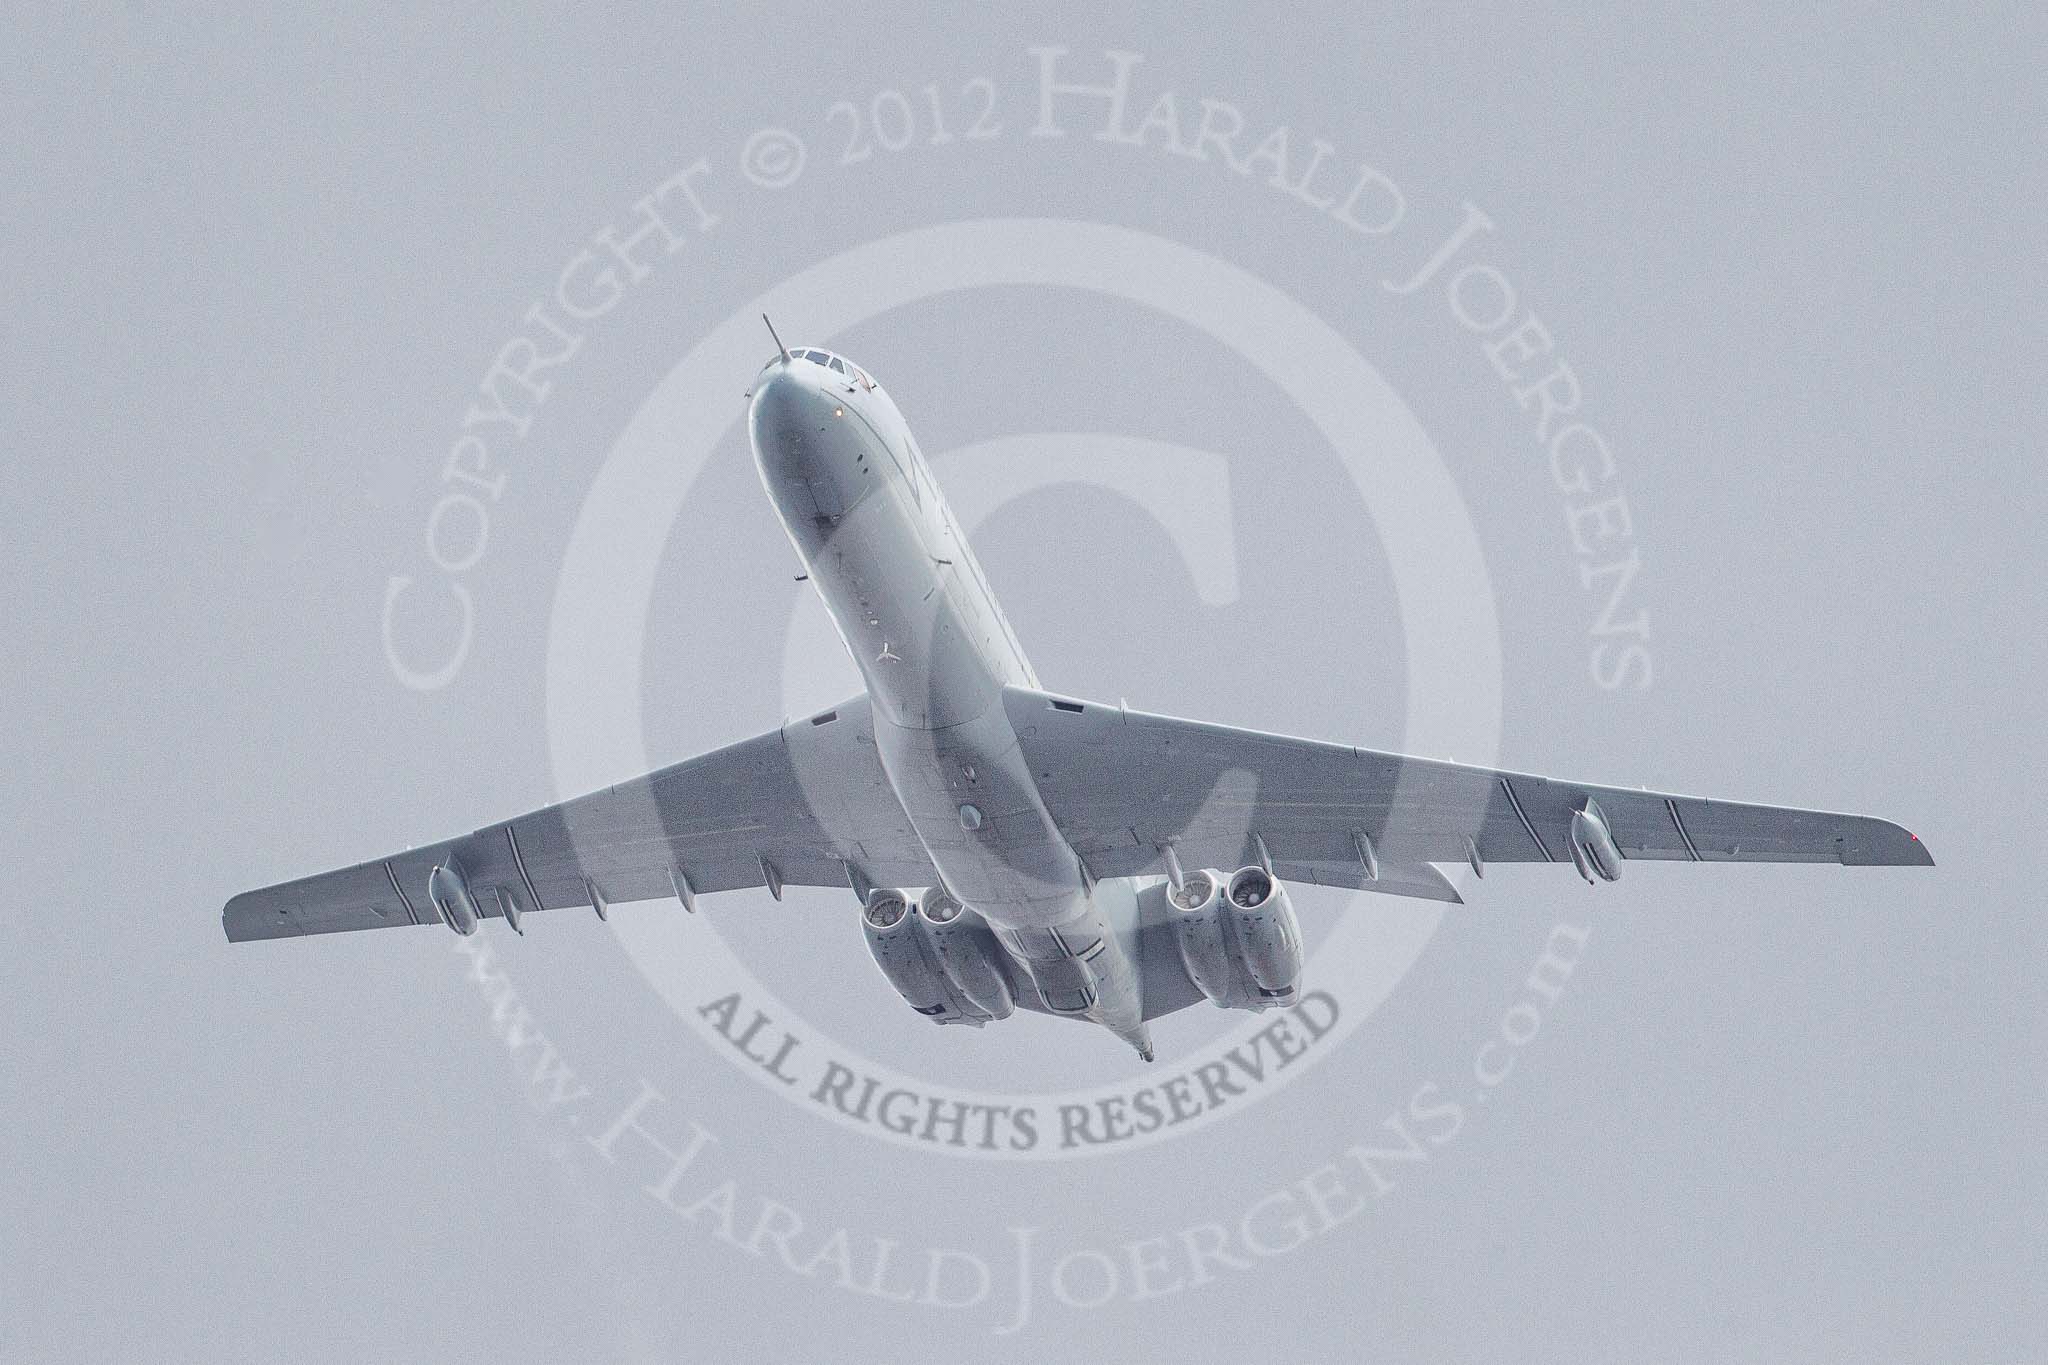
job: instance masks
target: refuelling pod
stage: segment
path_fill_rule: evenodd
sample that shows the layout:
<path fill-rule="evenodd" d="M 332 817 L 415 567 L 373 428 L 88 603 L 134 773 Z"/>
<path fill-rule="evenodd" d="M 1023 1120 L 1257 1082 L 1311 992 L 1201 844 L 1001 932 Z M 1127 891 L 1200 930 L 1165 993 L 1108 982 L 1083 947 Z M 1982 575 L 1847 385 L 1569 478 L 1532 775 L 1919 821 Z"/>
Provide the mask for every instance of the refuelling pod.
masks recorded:
<path fill-rule="evenodd" d="M 1608 882 L 1617 881 L 1621 873 L 1622 856 L 1613 838 L 1610 829 L 1596 803 L 1589 798 L 1584 807 L 1574 813 L 1570 824 L 1569 843 L 1574 863 L 1581 876 L 1590 884 L 1595 874 Z"/>
<path fill-rule="evenodd" d="M 1053 1014 L 1087 1017 L 1100 1000 L 1094 976 L 1087 960 L 1097 948 L 1099 940 L 1076 941 L 1060 928 L 1003 928 L 994 934 L 1011 962 L 1021 964 L 1041 1002 Z"/>
<path fill-rule="evenodd" d="M 1233 927 L 1243 964 L 1265 1005 L 1292 1005 L 1299 1000 L 1303 955 L 1297 920 L 1284 886 L 1261 866 L 1251 865 L 1234 872 L 1226 887 L 1224 913 Z"/>
<path fill-rule="evenodd" d="M 444 923 L 459 935 L 468 936 L 476 933 L 480 915 L 459 865 L 452 861 L 447 864 L 434 866 L 430 872 L 427 885 L 429 901 L 437 908 Z"/>
<path fill-rule="evenodd" d="M 961 903 L 944 890 L 935 888 L 921 898 L 918 907 L 925 943 L 939 972 L 965 1002 L 990 1019 L 1005 1019 L 1015 1008 L 1011 987 L 996 963 L 1001 950 L 993 933 L 978 915 L 968 913 Z"/>
<path fill-rule="evenodd" d="M 862 912 L 863 931 L 871 954 L 894 989 L 918 1013 L 940 1024 L 961 1022 L 979 1026 L 1000 1015 L 983 1008 L 948 977 L 930 940 L 931 926 L 926 918 L 915 911 L 904 891 L 878 889 L 871 893 Z M 965 950 L 955 946 L 956 956 Z"/>

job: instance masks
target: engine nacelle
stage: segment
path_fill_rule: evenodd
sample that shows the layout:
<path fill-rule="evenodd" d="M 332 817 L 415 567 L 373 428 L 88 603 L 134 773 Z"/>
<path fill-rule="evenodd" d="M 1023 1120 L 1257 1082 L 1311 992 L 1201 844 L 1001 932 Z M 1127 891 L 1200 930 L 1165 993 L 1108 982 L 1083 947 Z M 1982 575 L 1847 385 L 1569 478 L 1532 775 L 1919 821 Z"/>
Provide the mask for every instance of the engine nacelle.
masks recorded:
<path fill-rule="evenodd" d="M 978 1026 L 1010 1015 L 1015 1003 L 1000 961 L 1001 950 L 986 923 L 940 889 L 928 892 L 923 905 L 914 906 L 906 892 L 879 888 L 870 894 L 862 912 L 863 931 L 871 954 L 889 982 L 915 1011 L 941 1024 L 959 1022 Z"/>
<path fill-rule="evenodd" d="M 1242 962 L 1262 998 L 1274 1004 L 1294 1004 L 1298 999 L 1303 957 L 1297 919 L 1283 885 L 1262 867 L 1255 865 L 1239 869 L 1230 879 L 1225 890 L 1225 910 L 1235 931 Z"/>
<path fill-rule="evenodd" d="M 1282 884 L 1257 865 L 1241 869 L 1227 879 L 1211 868 L 1186 874 L 1179 889 L 1168 888 L 1168 902 L 1173 908 L 1176 939 L 1187 974 L 1207 998 L 1224 1007 L 1260 1010 L 1297 1003 L 1303 955 L 1297 921 Z"/>
<path fill-rule="evenodd" d="M 987 924 L 944 890 L 935 888 L 922 897 L 918 908 L 925 944 L 938 971 L 965 1002 L 990 1019 L 1006 1019 L 1015 1009 L 1011 987 L 999 964 L 1003 952 Z"/>
<path fill-rule="evenodd" d="M 1167 899 L 1174 912 L 1174 928 L 1182 962 L 1191 979 L 1207 998 L 1225 1007 L 1252 1007 L 1234 963 L 1234 941 L 1221 910 L 1223 882 L 1219 874 L 1206 868 L 1187 873 L 1178 888 L 1167 886 Z"/>

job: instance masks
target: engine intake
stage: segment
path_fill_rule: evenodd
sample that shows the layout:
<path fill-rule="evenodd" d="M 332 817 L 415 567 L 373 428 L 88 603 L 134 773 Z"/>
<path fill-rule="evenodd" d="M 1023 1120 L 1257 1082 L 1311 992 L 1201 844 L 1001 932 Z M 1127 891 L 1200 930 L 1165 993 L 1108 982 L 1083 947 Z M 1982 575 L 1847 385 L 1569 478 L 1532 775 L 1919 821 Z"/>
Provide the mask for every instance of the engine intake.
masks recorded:
<path fill-rule="evenodd" d="M 1297 921 L 1283 886 L 1261 866 L 1242 867 L 1226 881 L 1218 871 L 1206 869 L 1186 875 L 1179 888 L 1169 888 L 1168 899 L 1174 909 L 1176 942 L 1189 977 L 1205 996 L 1222 1007 L 1259 1010 L 1298 1002 L 1303 955 Z"/>
<path fill-rule="evenodd" d="M 966 1023 L 977 1027 L 1013 1013 L 1014 998 L 1002 965 L 1002 951 L 985 922 L 939 888 L 927 893 L 914 907 L 907 892 L 877 888 L 863 906 L 862 926 L 871 955 L 893 987 L 915 1011 L 939 1023 Z"/>
<path fill-rule="evenodd" d="M 908 912 L 908 904 L 903 894 L 893 891 L 879 890 L 872 893 L 864 909 L 864 917 L 870 929 L 880 931 L 892 930 Z"/>

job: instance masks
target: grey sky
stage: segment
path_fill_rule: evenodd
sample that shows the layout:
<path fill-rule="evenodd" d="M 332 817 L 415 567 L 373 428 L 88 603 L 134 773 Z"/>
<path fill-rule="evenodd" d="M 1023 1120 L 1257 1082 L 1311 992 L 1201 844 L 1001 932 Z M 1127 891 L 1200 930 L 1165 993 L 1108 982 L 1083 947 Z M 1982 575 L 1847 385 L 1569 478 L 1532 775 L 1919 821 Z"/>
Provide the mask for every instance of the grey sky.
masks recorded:
<path fill-rule="evenodd" d="M 2039 16 L 1605 14 L 1402 17 L 1355 5 L 1172 21 L 1062 4 L 1028 20 L 883 4 L 744 18 L 663 11 L 295 19 L 140 5 L 41 14 L 3 56 L 0 429 L 10 450 L 0 538 L 12 603 L 3 845 L 17 892 L 1 952 L 0 1359 L 1008 1359 L 1084 1337 L 1115 1358 L 2020 1359 L 2045 1356 L 2043 924 L 2029 834 L 2039 802 L 2043 475 Z M 888 233 L 992 216 L 1119 224 L 1209 252 L 1306 304 L 1381 371 L 1441 454 L 1485 555 L 1501 630 L 1503 767 L 1894 817 L 1933 848 L 1936 870 L 1648 866 L 1592 891 L 1559 869 L 1497 869 L 1451 914 L 1386 1003 L 1298 1082 L 1173 1143 L 1064 1163 L 994 1165 L 873 1142 L 774 1099 L 669 1008 L 602 924 L 566 911 L 482 942 L 589 1096 L 576 1125 L 540 1099 L 450 935 L 422 931 L 228 947 L 217 914 L 228 894 L 482 824 L 555 799 L 546 676 L 555 590 L 584 496 L 639 404 L 708 330 L 794 272 Z M 990 578 L 1048 686 L 1162 711 L 1397 748 L 1409 696 L 1396 577 L 1336 453 L 1238 354 L 1165 316 L 1074 289 L 1009 287 L 941 295 L 825 338 L 778 316 L 785 337 L 844 349 L 889 386 L 950 489 L 975 475 L 944 452 L 1025 432 L 1111 432 L 1224 455 L 1238 595 L 1206 602 L 1170 528 L 1215 510 L 1179 483 L 1138 501 L 1082 479 L 999 506 L 975 538 Z M 711 455 L 661 557 L 642 670 L 645 747 L 657 763 L 757 732 L 853 686 L 835 645 L 784 657 L 785 638 L 827 639 L 734 429 Z M 958 1037 L 911 1017 L 864 957 L 850 895 L 795 891 L 781 907 L 742 892 L 706 907 L 726 943 L 816 1031 L 934 1082 L 1046 1090 L 1146 1078 L 1135 1063 L 1037 1018 Z M 711 216 L 586 332 L 523 435 L 491 445 L 505 478 L 476 564 L 446 575 L 422 543 L 480 378 L 579 251 L 698 157 Z M 1495 225 L 1472 245 L 1555 339 L 1613 456 L 1629 534 L 1603 532 L 1553 478 L 1523 407 L 1440 286 L 1396 294 L 1472 203 Z M 1097 140 L 1102 101 L 1063 96 L 1040 138 L 1038 45 L 1069 48 L 1061 79 L 1106 81 L 1109 49 L 1138 51 L 1127 128 L 1169 91 L 1190 137 L 1208 97 L 1244 114 L 1240 155 L 1286 124 L 1295 175 L 1318 138 L 1337 195 L 1368 162 L 1403 191 L 1402 223 L 1369 237 L 1216 157 Z M 717 1138 L 673 1202 L 734 1182 L 739 1242 L 774 1200 L 802 1219 L 802 1260 L 842 1227 L 859 1277 L 890 1238 L 910 1284 L 953 1251 L 994 1268 L 986 1301 L 963 1308 L 885 1301 L 732 1244 L 642 1192 L 662 1168 L 636 1132 L 593 1149 L 645 1080 L 664 1095 L 644 1122 L 677 1146 L 695 1119 Z M 1278 1229 L 1328 1162 L 1364 1207 L 1292 1248 L 1191 1268 L 1184 1233 L 1208 1222 Z M 1558 924 L 1586 934 L 1570 983 L 1483 1103 L 1468 1076 Z M 1460 1100 L 1458 1129 L 1379 1194 L 1344 1156 L 1433 1082 Z M 393 576 L 414 579 L 392 646 L 415 662 L 446 651 L 450 581 L 473 594 L 475 636 L 446 687 L 402 686 L 381 636 Z M 1598 634 L 1608 581 L 1584 573 L 1632 550 L 1647 636 Z M 1101 1252 L 1120 1278 L 1101 1307 L 1062 1304 L 1046 1279 L 1057 1256 Z M 768 126 L 799 133 L 809 157 L 787 187 L 747 179 L 741 148 Z M 1016 1314 L 1017 1227 L 1034 1228 L 1038 1299 L 1021 1332 L 996 1335 Z M 1381 906 L 1303 895 L 1309 935 Z M 1613 639 L 1643 644 L 1650 669 L 1603 687 Z M 892 88 L 914 119 L 902 151 L 874 142 Z M 1222 1028 L 1206 1011 L 1161 1028 L 1163 1055 Z M 1177 1289 L 1134 1298 L 1154 1241 Z"/>

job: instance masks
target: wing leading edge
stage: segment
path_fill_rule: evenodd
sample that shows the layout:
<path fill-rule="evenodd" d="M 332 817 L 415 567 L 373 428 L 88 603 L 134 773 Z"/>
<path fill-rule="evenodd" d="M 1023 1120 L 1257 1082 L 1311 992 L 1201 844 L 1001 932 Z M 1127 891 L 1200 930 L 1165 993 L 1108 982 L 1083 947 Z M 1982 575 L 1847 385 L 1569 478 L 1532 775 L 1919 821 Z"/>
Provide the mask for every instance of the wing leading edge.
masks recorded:
<path fill-rule="evenodd" d="M 862 696 L 826 712 L 615 786 L 454 838 L 346 868 L 236 895 L 222 910 L 227 939 L 237 941 L 443 922 L 427 887 L 436 866 L 458 866 L 479 914 L 498 918 L 543 909 L 586 907 L 762 886 L 846 886 L 858 876 L 880 885 L 929 885 L 937 879 L 875 759 L 868 700 Z"/>
<path fill-rule="evenodd" d="M 1849 865 L 1931 865 L 1933 860 L 1917 838 L 1895 824 L 1872 817 L 1721 801 L 1492 770 L 1161 716 L 1010 687 L 1004 703 L 1055 823 L 1098 878 L 1168 873 L 1167 848 L 1182 866 L 1233 867 L 1267 859 L 1283 879 L 1456 901 L 1457 894 L 1430 863 L 1572 862 L 1574 816 L 1593 801 L 1623 858 L 1712 862 L 1831 862 Z"/>

